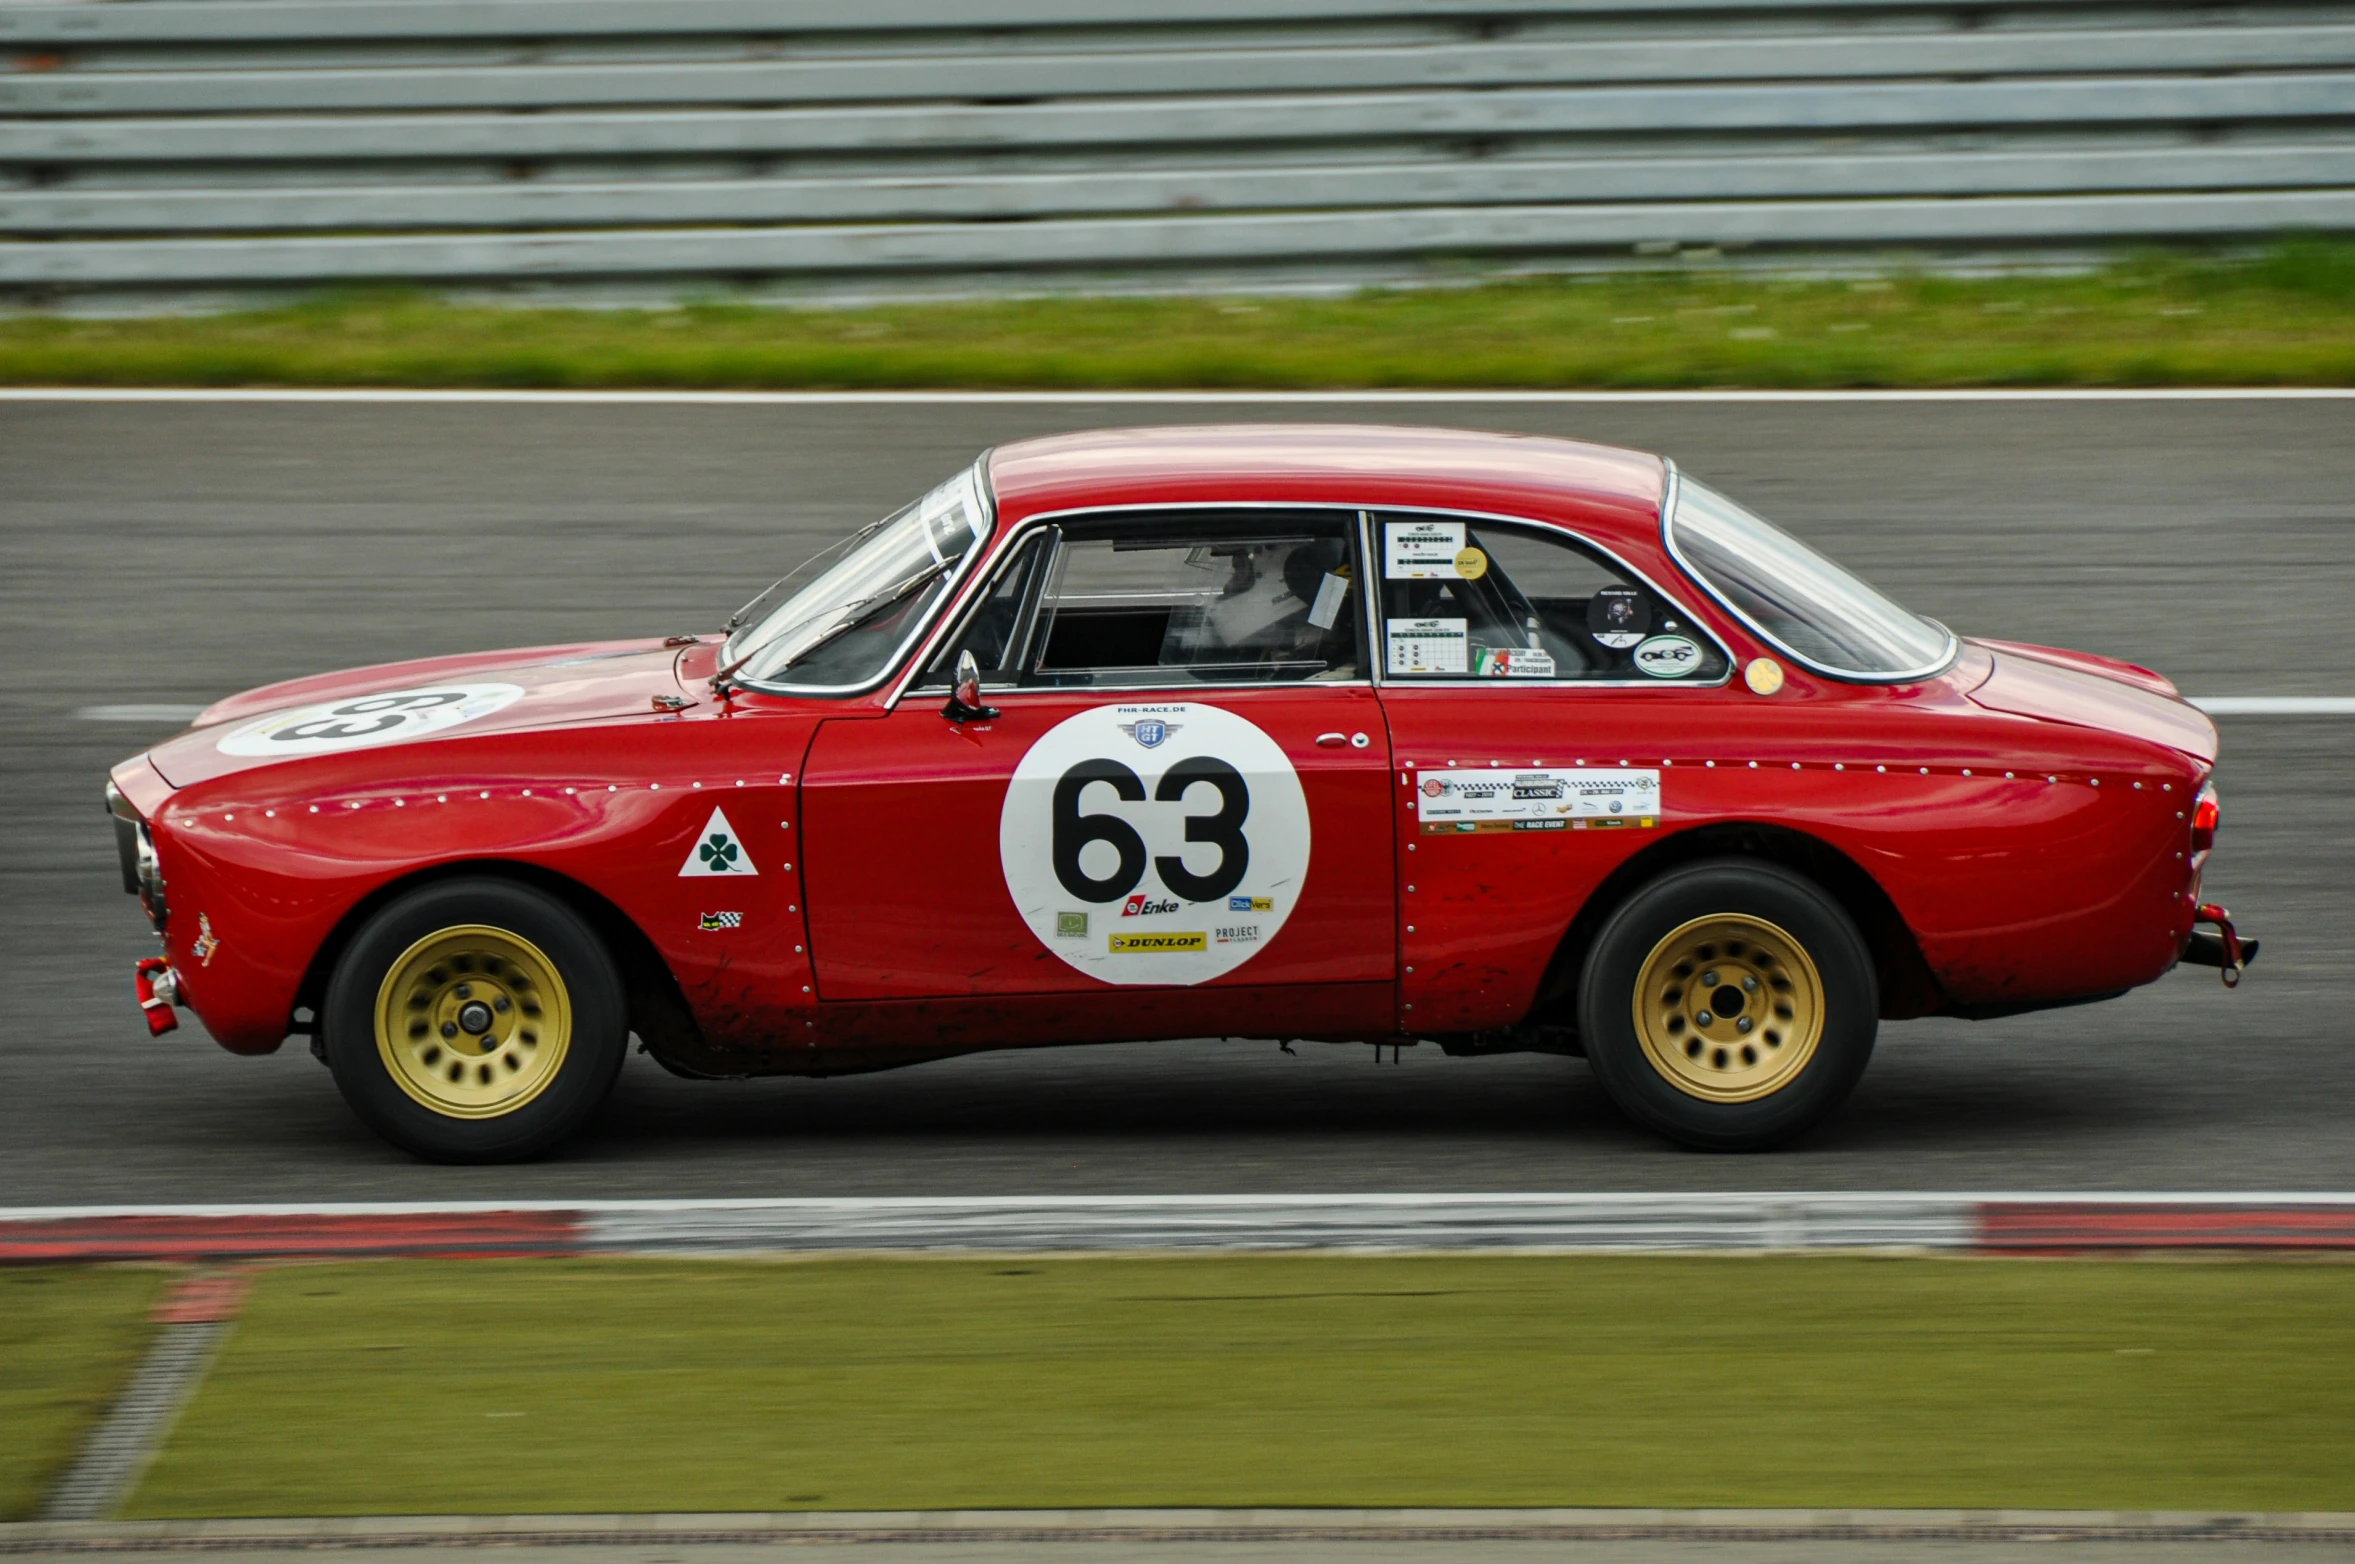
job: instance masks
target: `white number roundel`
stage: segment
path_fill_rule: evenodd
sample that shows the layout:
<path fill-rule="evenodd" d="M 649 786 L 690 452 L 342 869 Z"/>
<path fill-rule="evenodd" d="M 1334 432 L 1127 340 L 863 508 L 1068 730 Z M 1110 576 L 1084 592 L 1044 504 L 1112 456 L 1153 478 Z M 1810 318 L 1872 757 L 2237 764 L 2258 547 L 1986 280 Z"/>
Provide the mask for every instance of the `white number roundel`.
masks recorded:
<path fill-rule="evenodd" d="M 524 695 L 522 687 L 507 683 L 455 683 L 352 696 L 268 716 L 234 730 L 218 743 L 221 753 L 245 757 L 280 757 L 310 755 L 419 738 L 498 711 Z"/>
<path fill-rule="evenodd" d="M 1191 702 L 1097 707 L 1072 716 L 1043 735 L 1015 768 L 1000 816 L 1001 864 L 1014 905 L 1045 947 L 1079 971 L 1116 985 L 1198 984 L 1241 966 L 1274 937 L 1298 902 L 1311 856 L 1310 818 L 1299 777 L 1281 747 L 1254 723 L 1226 709 Z"/>

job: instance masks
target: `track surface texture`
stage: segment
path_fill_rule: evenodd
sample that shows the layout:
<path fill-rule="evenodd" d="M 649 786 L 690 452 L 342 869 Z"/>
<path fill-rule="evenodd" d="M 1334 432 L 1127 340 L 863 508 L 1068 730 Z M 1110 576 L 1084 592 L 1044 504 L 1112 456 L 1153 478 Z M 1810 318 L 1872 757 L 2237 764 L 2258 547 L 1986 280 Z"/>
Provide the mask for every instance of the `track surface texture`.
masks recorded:
<path fill-rule="evenodd" d="M 2355 1050 L 2346 1047 L 2338 954 L 2354 947 L 2355 719 L 2224 718 L 2226 826 L 2208 885 L 2267 946 L 2237 995 L 2192 968 L 2110 1004 L 1992 1023 L 1895 1023 L 1849 1107 L 1806 1141 L 1767 1157 L 1692 1156 L 1631 1130 L 1577 1060 L 1448 1060 L 1426 1045 L 1377 1066 L 1369 1049 L 1206 1042 L 1004 1053 L 837 1081 L 686 1083 L 634 1058 L 595 1129 L 543 1163 L 493 1171 L 422 1167 L 365 1134 L 299 1044 L 263 1060 L 228 1057 L 192 1028 L 149 1042 L 129 999 L 130 962 L 153 949 L 134 902 L 121 894 L 98 794 L 106 767 L 167 731 L 73 717 L 92 703 L 191 702 L 308 671 L 471 648 L 707 629 L 802 554 L 906 500 L 984 446 L 1063 428 L 1261 418 L 1464 424 L 1586 437 L 1665 451 L 1961 631 L 2095 649 L 2161 668 L 2194 694 L 2345 694 L 2355 669 L 2345 603 L 2355 582 L 2355 409 L 2343 401 L 1290 406 L 0 404 L 0 975 L 0 1187 L 5 1203 L 1336 1190 L 2029 1189 L 2355 1189 Z"/>

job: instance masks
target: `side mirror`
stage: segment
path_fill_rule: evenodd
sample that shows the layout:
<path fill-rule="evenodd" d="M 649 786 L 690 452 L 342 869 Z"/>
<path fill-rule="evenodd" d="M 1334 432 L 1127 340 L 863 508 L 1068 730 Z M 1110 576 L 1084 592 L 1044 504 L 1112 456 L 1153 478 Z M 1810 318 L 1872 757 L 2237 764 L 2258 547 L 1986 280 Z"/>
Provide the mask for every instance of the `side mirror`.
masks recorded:
<path fill-rule="evenodd" d="M 1000 711 L 981 704 L 980 673 L 977 661 L 969 649 L 960 652 L 955 663 L 951 696 L 941 711 L 945 719 L 958 723 L 998 718 Z"/>

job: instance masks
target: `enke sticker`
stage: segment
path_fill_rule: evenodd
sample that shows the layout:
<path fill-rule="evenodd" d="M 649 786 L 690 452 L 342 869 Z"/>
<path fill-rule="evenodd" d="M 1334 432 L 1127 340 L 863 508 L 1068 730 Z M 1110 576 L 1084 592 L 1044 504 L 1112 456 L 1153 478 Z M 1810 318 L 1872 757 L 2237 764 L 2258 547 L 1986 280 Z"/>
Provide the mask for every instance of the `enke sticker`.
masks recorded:
<path fill-rule="evenodd" d="M 1016 766 L 999 821 L 1002 873 L 1017 911 L 1045 949 L 1083 973 L 1116 985 L 1192 985 L 1215 978 L 1246 963 L 1275 936 L 1299 900 L 1312 852 L 1310 819 L 1299 777 L 1281 747 L 1254 723 L 1224 708 L 1194 703 L 1100 706 L 1070 717 L 1045 733 Z M 1239 906 L 1251 908 L 1257 939 L 1222 941 L 1211 936 Z"/>

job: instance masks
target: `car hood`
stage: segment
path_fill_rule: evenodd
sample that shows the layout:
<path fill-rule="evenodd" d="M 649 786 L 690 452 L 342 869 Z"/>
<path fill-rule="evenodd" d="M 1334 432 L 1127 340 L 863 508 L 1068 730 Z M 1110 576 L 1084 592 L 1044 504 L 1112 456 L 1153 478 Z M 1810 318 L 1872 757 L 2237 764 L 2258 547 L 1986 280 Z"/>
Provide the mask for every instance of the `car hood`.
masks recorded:
<path fill-rule="evenodd" d="M 2172 686 L 2148 670 L 2060 650 L 1996 642 L 1975 642 L 1994 659 L 1991 674 L 1968 694 L 1971 702 L 1991 710 L 2125 735 L 2191 755 L 2204 764 L 2214 764 L 2218 751 L 2217 729 L 2204 713 L 2172 693 Z"/>
<path fill-rule="evenodd" d="M 252 767 L 323 753 L 355 754 L 408 748 L 437 740 L 656 713 L 655 697 L 683 694 L 676 671 L 678 651 L 657 641 L 626 641 L 525 648 L 377 665 L 275 683 L 225 698 L 200 713 L 192 730 L 153 749 L 149 758 L 168 783 L 179 788 Z M 323 710 L 404 692 L 464 695 L 455 721 L 401 721 L 395 715 L 334 718 Z M 266 730 L 286 731 L 290 713 L 310 718 L 295 735 L 274 744 Z M 378 722 L 388 725 L 350 741 L 336 736 L 342 729 L 364 729 Z M 324 739 L 298 736 L 324 727 L 331 731 Z"/>

